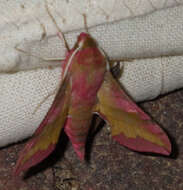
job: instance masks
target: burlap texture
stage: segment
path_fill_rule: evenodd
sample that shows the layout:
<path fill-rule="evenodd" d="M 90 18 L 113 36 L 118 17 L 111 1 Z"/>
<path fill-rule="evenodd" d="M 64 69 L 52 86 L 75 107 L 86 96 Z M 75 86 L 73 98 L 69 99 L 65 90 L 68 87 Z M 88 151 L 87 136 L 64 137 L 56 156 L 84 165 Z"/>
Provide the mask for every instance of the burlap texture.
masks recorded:
<path fill-rule="evenodd" d="M 182 62 L 183 58 L 181 55 L 183 51 L 183 7 L 180 5 L 176 7 L 154 11 L 165 6 L 177 5 L 175 1 L 167 1 L 170 3 L 162 3 L 163 1 L 151 1 L 140 1 L 142 6 L 138 6 L 132 7 L 136 4 L 131 1 L 131 5 L 123 2 L 124 7 L 120 9 L 114 8 L 114 15 L 108 18 L 106 12 L 110 14 L 110 7 L 104 2 L 95 1 L 96 4 L 88 5 L 87 13 L 94 6 L 104 7 L 104 13 L 101 8 L 95 17 L 95 11 L 92 12 L 93 17 L 89 15 L 89 26 L 94 26 L 89 29 L 90 34 L 94 37 L 110 59 L 136 58 L 133 62 L 125 62 L 123 76 L 119 79 L 125 88 L 136 101 L 148 100 L 156 97 L 161 94 L 183 87 L 183 66 Z M 33 114 L 34 110 L 39 103 L 59 85 L 61 72 L 60 62 L 54 63 L 50 61 L 46 62 L 15 50 L 14 46 L 18 44 L 18 47 L 32 54 L 42 57 L 59 57 L 64 58 L 65 50 L 63 43 L 56 35 L 56 29 L 47 14 L 45 21 L 46 12 L 39 11 L 39 6 L 35 6 L 35 2 L 20 5 L 28 16 L 21 20 L 21 25 L 17 19 L 21 17 L 18 11 L 14 17 L 3 17 L 9 19 L 7 25 L 1 21 L 2 34 L 0 51 L 2 55 L 0 59 L 0 119 L 1 123 L 0 130 L 0 147 L 30 136 L 44 117 L 54 99 L 54 95 L 49 97 L 41 106 L 35 114 Z M 60 24 L 64 31 L 82 28 L 83 22 L 76 22 L 83 19 L 81 15 L 75 20 L 76 25 L 72 26 L 70 16 L 67 23 L 64 28 L 62 22 Z M 64 16 L 57 13 L 59 6 L 63 8 L 63 4 L 57 6 L 51 1 L 48 2 L 50 9 L 54 14 L 56 20 L 68 18 L 68 13 Z M 76 37 L 82 30 L 67 33 L 66 38 L 71 48 L 76 40 Z M 85 8 L 76 10 L 78 15 L 86 8 L 83 4 Z M 1 9 L 5 5 L 11 7 L 12 5 L 5 3 L 4 5 L 0 4 Z M 44 10 L 44 6 L 38 1 L 40 4 L 40 10 Z M 79 1 L 72 5 L 80 7 Z M 36 10 L 38 14 L 33 18 L 33 12 Z M 94 25 L 105 22 L 109 23 L 96 26 Z M 171 55 L 168 57 L 161 57 L 165 55 Z M 110 21 L 120 20 L 115 22 L 110 23 Z M 30 21 L 25 23 L 26 18 Z M 31 6 L 34 11 L 31 12 Z M 152 6 L 149 2 L 154 3 Z M 73 20 L 75 16 L 71 16 Z M 132 17 L 127 19 L 122 18 Z M 11 25 L 9 20 L 12 20 Z"/>

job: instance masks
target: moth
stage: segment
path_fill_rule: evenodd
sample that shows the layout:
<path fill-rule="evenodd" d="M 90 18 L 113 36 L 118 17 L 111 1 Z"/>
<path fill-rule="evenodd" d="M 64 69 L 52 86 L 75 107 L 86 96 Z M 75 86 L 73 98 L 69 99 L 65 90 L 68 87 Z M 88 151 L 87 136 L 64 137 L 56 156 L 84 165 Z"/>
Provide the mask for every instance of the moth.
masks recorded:
<path fill-rule="evenodd" d="M 113 76 L 110 70 L 110 64 L 102 50 L 98 46 L 96 42 L 88 32 L 82 32 L 78 37 L 74 47 L 66 53 L 66 57 L 63 65 L 62 66 L 63 72 L 60 87 L 51 107 L 44 119 L 24 148 L 20 155 L 15 167 L 14 172 L 15 175 L 19 175 L 21 171 L 26 170 L 40 162 L 48 156 L 54 149 L 58 141 L 61 130 L 64 130 L 71 142 L 74 149 L 80 160 L 83 160 L 85 156 L 85 144 L 92 118 L 94 113 L 98 115 L 109 124 L 112 138 L 122 145 L 136 151 L 157 153 L 165 155 L 169 155 L 171 152 L 171 144 L 165 132 L 143 111 L 131 100 L 125 92 L 122 87 Z"/>

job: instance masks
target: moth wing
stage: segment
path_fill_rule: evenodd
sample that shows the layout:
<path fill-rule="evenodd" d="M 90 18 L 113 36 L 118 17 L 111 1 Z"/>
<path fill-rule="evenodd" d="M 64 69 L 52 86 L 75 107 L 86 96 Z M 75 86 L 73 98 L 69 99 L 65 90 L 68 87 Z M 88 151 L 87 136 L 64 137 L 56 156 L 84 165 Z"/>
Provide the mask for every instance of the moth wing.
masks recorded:
<path fill-rule="evenodd" d="M 110 125 L 112 138 L 121 144 L 127 147 L 136 151 L 144 152 L 161 153 L 159 154 L 169 155 L 171 151 L 171 145 L 169 140 L 167 136 L 163 130 L 156 124 L 151 120 L 149 116 L 140 109 L 126 94 L 121 87 L 117 82 L 112 76 L 110 72 L 107 72 L 103 83 L 98 93 L 99 102 L 97 106 L 97 111 L 100 116 Z"/>
<path fill-rule="evenodd" d="M 54 149 L 58 140 L 60 132 L 64 125 L 67 116 L 69 104 L 70 90 L 69 78 L 67 75 L 66 77 L 63 81 L 59 90 L 52 105 L 44 119 L 39 126 L 30 140 L 25 146 L 23 150 L 20 154 L 14 170 L 14 175 L 17 175 L 22 171 L 26 170 L 40 162 L 50 154 Z"/>

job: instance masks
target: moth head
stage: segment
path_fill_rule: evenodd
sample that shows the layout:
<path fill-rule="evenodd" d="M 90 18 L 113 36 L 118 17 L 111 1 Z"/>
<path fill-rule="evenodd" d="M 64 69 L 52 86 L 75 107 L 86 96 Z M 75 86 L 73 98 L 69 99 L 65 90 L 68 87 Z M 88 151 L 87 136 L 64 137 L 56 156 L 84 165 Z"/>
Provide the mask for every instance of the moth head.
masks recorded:
<path fill-rule="evenodd" d="M 95 41 L 90 35 L 90 34 L 82 32 L 78 37 L 76 44 L 74 45 L 74 49 L 78 48 L 79 47 L 82 49 L 89 47 L 96 47 L 97 45 Z"/>

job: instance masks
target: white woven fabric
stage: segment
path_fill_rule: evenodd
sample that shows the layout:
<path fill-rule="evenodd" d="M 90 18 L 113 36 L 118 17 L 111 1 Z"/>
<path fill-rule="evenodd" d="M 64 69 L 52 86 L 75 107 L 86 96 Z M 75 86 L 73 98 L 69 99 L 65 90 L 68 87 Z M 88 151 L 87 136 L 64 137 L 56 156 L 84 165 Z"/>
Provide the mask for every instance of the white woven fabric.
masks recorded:
<path fill-rule="evenodd" d="M 88 26 L 93 26 L 89 31 L 106 53 L 110 59 L 135 58 L 139 58 L 131 62 L 125 62 L 123 75 L 120 80 L 123 84 L 125 88 L 136 101 L 148 100 L 156 97 L 161 94 L 183 87 L 183 56 L 181 56 L 183 49 L 183 10 L 182 1 L 166 0 L 141 0 L 137 1 L 129 0 L 109 0 L 94 1 L 86 0 L 72 0 L 68 1 L 64 0 L 53 1 L 49 0 L 47 5 L 63 31 L 70 31 L 84 27 L 81 13 L 87 13 Z M 0 17 L 0 41 L 1 45 L 0 50 L 0 119 L 1 123 L 0 128 L 0 147 L 25 138 L 31 135 L 44 117 L 54 99 L 54 95 L 49 97 L 34 115 L 33 112 L 38 104 L 59 85 L 61 72 L 60 63 L 46 62 L 15 50 L 16 44 L 20 48 L 32 54 L 42 57 L 60 57 L 64 58 L 65 50 L 63 43 L 56 35 L 56 29 L 45 10 L 45 2 L 41 0 L 24 1 L 14 0 L 7 1 L 3 0 L 0 3 L 0 7 L 2 11 Z M 76 36 L 82 31 L 72 32 L 66 33 L 66 38 L 71 48 L 76 40 Z M 164 55 L 170 55 L 170 57 L 160 57 Z M 174 8 L 161 9 L 170 6 Z"/>

